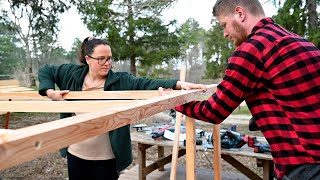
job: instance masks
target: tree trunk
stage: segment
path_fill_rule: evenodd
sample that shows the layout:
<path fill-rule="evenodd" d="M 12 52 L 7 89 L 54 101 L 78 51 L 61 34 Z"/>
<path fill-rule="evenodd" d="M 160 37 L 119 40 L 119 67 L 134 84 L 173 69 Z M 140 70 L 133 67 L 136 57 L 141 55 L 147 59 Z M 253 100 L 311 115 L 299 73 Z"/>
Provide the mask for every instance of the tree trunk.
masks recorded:
<path fill-rule="evenodd" d="M 28 87 L 32 87 L 36 86 L 36 83 L 35 78 L 33 74 L 33 65 L 32 61 L 31 52 L 29 47 L 29 43 L 26 41 L 25 40 L 26 44 L 27 58 L 28 63 L 27 61 L 27 65 L 26 69 L 27 68 L 26 70 L 28 79 L 29 79 L 29 83 L 27 85 Z"/>
<path fill-rule="evenodd" d="M 36 85 L 35 77 L 34 77 L 32 65 L 32 58 L 29 65 L 29 76 L 30 82 L 29 87 L 35 87 Z"/>
<path fill-rule="evenodd" d="M 132 75 L 136 76 L 136 64 L 135 66 L 136 60 L 134 56 L 131 56 L 130 59 L 130 71 Z"/>
<path fill-rule="evenodd" d="M 308 24 L 310 28 L 314 29 L 318 28 L 319 25 L 317 17 L 317 14 L 316 7 L 317 9 L 316 0 L 306 0 L 306 5 L 308 12 L 307 10 L 308 20 Z"/>
<path fill-rule="evenodd" d="M 320 27 L 320 23 L 318 19 L 318 15 L 316 9 L 317 9 L 317 5 L 316 0 L 306 0 L 306 4 L 308 20 L 308 39 L 314 43 L 317 47 L 320 47 L 320 43 L 319 39 L 320 35 L 319 31 Z"/>
<path fill-rule="evenodd" d="M 136 76 L 136 60 L 135 53 L 134 36 L 135 36 L 134 32 L 133 15 L 133 7 L 132 0 L 128 0 L 128 29 L 129 41 L 129 45 L 130 63 L 130 70 L 132 75 Z"/>

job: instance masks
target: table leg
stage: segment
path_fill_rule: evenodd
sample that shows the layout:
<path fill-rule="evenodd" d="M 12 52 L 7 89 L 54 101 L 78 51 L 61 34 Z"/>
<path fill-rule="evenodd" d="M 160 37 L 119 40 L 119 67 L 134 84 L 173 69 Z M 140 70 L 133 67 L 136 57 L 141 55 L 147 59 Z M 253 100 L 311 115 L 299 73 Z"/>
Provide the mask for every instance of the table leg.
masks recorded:
<path fill-rule="evenodd" d="M 6 114 L 6 118 L 4 128 L 7 129 L 9 128 L 10 114 L 10 112 L 7 112 Z"/>
<path fill-rule="evenodd" d="M 264 160 L 262 161 L 263 165 L 263 179 L 266 180 L 273 180 L 273 161 L 268 160 Z"/>
<path fill-rule="evenodd" d="M 164 157 L 164 147 L 162 146 L 158 146 L 158 160 Z M 164 171 L 164 166 L 162 166 L 157 169 L 160 171 Z"/>
<path fill-rule="evenodd" d="M 138 154 L 139 170 L 139 180 L 146 180 L 146 176 L 143 171 L 146 167 L 146 150 L 144 145 L 139 143 L 138 144 Z"/>
<path fill-rule="evenodd" d="M 7 112 L 6 114 L 6 118 L 4 128 L 7 129 L 9 128 L 10 114 L 10 112 Z M 12 101 L 12 99 L 9 99 L 9 101 Z"/>

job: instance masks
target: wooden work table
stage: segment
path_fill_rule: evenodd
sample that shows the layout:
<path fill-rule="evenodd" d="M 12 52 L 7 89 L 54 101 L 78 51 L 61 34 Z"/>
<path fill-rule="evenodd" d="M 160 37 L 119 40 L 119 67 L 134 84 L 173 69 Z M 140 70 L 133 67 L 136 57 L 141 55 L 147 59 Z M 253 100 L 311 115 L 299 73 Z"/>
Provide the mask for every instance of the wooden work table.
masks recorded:
<path fill-rule="evenodd" d="M 272 179 L 273 169 L 273 161 L 272 157 L 270 153 L 257 153 L 253 152 L 253 148 L 247 147 L 246 145 L 239 149 L 230 149 L 232 150 L 225 149 L 221 149 L 221 156 L 222 158 L 249 178 L 252 179 L 262 179 L 267 180 Z M 164 165 L 171 162 L 172 155 L 164 156 L 164 147 L 173 147 L 173 141 L 163 139 L 159 140 L 155 140 L 149 135 L 142 132 L 131 132 L 131 138 L 133 142 L 137 142 L 138 144 L 139 180 L 145 180 L 147 175 L 153 171 L 157 169 L 162 170 Z M 263 177 L 259 176 L 250 169 L 244 164 L 239 161 L 234 157 L 238 156 L 249 157 L 257 159 L 257 167 L 263 167 Z M 158 147 L 158 160 L 146 167 L 146 150 L 154 145 Z M 185 146 L 180 143 L 180 149 L 178 155 L 180 157 L 186 154 Z M 197 145 L 196 148 L 197 150 L 204 151 L 206 146 L 202 145 Z M 213 149 L 207 149 L 207 151 L 213 152 Z"/>

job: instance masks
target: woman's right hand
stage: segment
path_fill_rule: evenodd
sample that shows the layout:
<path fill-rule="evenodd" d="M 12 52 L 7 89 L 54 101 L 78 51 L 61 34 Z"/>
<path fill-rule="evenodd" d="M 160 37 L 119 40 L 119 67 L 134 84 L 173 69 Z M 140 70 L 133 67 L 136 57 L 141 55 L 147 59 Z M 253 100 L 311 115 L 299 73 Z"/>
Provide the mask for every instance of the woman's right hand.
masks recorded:
<path fill-rule="evenodd" d="M 53 101 L 61 101 L 65 100 L 63 96 L 68 93 L 69 93 L 69 90 L 65 90 L 59 91 L 57 89 L 57 91 L 53 89 L 49 89 L 45 91 L 47 92 L 46 93 L 48 97 L 49 98 Z"/>

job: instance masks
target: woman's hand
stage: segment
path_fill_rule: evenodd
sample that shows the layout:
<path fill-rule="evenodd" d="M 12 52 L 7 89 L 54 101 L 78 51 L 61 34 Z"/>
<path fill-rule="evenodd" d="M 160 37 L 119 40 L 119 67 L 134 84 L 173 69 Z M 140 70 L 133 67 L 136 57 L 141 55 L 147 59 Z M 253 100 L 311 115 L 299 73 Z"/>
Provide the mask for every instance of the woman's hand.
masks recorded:
<path fill-rule="evenodd" d="M 162 96 L 169 94 L 166 92 L 171 91 L 174 89 L 168 88 L 164 88 L 160 87 L 159 86 L 158 91 L 161 97 Z"/>
<path fill-rule="evenodd" d="M 65 100 L 63 96 L 69 92 L 69 90 L 67 90 L 57 91 L 52 89 L 48 89 L 47 91 L 46 89 L 46 93 L 48 97 L 49 98 L 53 101 L 61 101 Z"/>
<path fill-rule="evenodd" d="M 195 84 L 183 81 L 177 81 L 176 88 L 177 89 L 183 89 L 187 90 L 194 89 L 202 89 L 204 92 L 207 91 L 207 87 L 205 85 L 201 84 Z"/>

